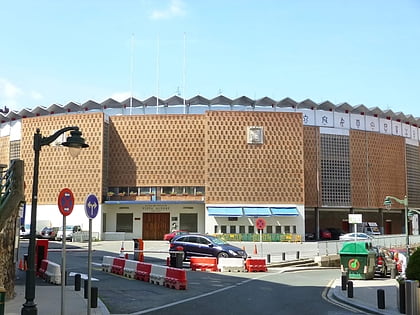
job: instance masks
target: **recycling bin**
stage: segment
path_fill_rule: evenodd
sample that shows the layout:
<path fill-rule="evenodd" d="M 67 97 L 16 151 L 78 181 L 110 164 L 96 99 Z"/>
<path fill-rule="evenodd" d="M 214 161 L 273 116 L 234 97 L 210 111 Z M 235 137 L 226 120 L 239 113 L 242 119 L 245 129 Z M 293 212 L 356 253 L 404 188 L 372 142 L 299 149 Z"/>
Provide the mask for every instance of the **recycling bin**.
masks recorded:
<path fill-rule="evenodd" d="M 376 255 L 375 251 L 371 247 L 371 243 L 367 242 L 345 242 L 343 246 L 339 253 L 340 257 L 341 270 L 348 270 L 348 279 L 373 279 L 375 274 Z"/>

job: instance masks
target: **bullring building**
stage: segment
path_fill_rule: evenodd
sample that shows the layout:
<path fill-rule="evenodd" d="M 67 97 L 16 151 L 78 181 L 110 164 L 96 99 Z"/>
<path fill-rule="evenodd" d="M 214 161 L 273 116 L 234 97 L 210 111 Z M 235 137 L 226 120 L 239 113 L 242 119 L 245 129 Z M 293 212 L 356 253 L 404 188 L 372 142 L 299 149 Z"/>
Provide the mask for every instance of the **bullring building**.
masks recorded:
<path fill-rule="evenodd" d="M 256 101 L 244 96 L 233 99 L 220 95 L 212 99 L 197 96 L 187 100 L 176 96 L 164 100 L 153 97 L 143 100 L 132 98 L 120 103 L 112 99 L 100 103 L 90 100 L 83 104 L 54 105 L 0 115 L 0 163 L 7 165 L 14 159 L 22 159 L 24 163 L 26 207 L 23 220 L 29 224 L 34 161 L 33 136 L 38 127 L 45 137 L 64 127 L 78 126 L 89 145 L 77 158 L 72 158 L 60 144 L 65 136 L 40 151 L 37 228 L 62 225 L 62 217 L 57 205 L 58 193 L 64 188 L 70 188 L 75 197 L 75 209 L 66 219 L 68 224 L 77 224 L 88 230 L 88 220 L 84 208 L 85 198 L 94 193 L 100 201 L 99 213 L 93 221 L 93 230 L 99 238 L 107 240 L 158 239 L 173 229 L 247 237 L 257 234 L 256 218 L 265 218 L 264 237 L 275 239 L 281 237 L 300 240 L 307 232 L 317 233 L 320 229 L 333 227 L 349 231 L 349 214 L 362 214 L 363 221 L 377 223 L 384 234 L 404 233 L 404 205 L 394 202 L 389 210 L 383 205 L 385 196 L 408 197 L 409 207 L 420 207 L 420 152 L 419 147 L 420 119 L 390 110 L 326 102 L 318 104 L 310 100 L 298 102 L 288 98 L 278 101 L 265 97 Z M 418 233 L 418 220 L 410 220 L 410 233 Z"/>

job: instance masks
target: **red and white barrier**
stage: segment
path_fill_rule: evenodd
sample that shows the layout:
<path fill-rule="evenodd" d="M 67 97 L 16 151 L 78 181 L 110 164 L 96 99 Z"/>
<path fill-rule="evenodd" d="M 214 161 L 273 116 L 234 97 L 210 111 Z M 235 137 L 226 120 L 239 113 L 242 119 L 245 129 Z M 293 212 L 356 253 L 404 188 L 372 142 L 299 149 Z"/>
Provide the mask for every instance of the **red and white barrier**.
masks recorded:
<path fill-rule="evenodd" d="M 45 279 L 45 273 L 47 269 L 48 265 L 48 260 L 44 259 L 41 262 L 41 264 L 38 270 L 37 271 L 37 276 L 42 277 L 40 278 Z"/>
<path fill-rule="evenodd" d="M 117 257 L 103 256 L 102 270 L 108 272 L 114 273 L 139 280 L 172 288 L 179 290 L 185 290 L 187 287 L 187 282 L 186 271 L 182 269 L 150 264 L 132 260 L 127 260 Z"/>

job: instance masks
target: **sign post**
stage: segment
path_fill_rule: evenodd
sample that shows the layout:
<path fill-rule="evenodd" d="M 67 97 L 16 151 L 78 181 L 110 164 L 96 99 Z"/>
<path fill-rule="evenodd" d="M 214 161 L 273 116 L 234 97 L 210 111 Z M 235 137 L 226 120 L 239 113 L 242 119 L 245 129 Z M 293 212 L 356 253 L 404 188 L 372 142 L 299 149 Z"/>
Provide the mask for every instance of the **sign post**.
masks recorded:
<path fill-rule="evenodd" d="M 62 227 L 63 231 L 62 240 L 62 256 L 61 285 L 61 315 L 65 315 L 64 306 L 64 299 L 65 295 L 64 292 L 66 276 L 66 217 L 72 213 L 74 206 L 74 196 L 71 190 L 67 188 L 62 189 L 60 192 L 58 198 L 58 206 L 59 210 L 63 217 Z"/>
<path fill-rule="evenodd" d="M 348 214 L 348 218 L 349 224 L 351 224 L 353 223 L 354 225 L 355 241 L 357 241 L 357 224 L 361 224 L 362 222 L 362 214 Z"/>
<path fill-rule="evenodd" d="M 91 313 L 91 290 L 92 266 L 91 268 L 92 262 L 92 219 L 96 217 L 98 213 L 99 205 L 98 199 L 95 195 L 91 194 L 86 197 L 85 203 L 85 212 L 89 220 L 89 229 L 88 252 L 88 289 L 87 287 L 88 293 L 87 314 L 90 315 Z"/>
<path fill-rule="evenodd" d="M 263 256 L 263 252 L 262 237 L 262 232 L 265 227 L 266 227 L 266 223 L 265 219 L 261 218 L 258 218 L 256 221 L 256 226 L 259 231 L 260 237 L 260 248 L 261 246 L 260 254 L 261 258 Z"/>

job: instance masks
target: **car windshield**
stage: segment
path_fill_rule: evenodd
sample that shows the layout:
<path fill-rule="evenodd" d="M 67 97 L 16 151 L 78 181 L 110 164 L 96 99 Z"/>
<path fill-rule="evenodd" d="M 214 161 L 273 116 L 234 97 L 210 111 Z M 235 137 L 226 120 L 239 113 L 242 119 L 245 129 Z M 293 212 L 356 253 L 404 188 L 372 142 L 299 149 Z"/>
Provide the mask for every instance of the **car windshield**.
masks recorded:
<path fill-rule="evenodd" d="M 223 240 L 219 238 L 210 236 L 207 236 L 212 242 L 213 243 L 217 245 L 221 245 L 226 244 L 228 243 Z"/>

